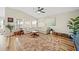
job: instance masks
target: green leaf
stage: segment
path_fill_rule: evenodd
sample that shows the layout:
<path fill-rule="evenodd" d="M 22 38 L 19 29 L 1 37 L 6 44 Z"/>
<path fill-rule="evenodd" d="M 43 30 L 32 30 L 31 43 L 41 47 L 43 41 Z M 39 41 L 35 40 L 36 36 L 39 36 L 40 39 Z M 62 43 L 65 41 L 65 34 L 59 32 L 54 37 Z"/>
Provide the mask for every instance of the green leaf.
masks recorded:
<path fill-rule="evenodd" d="M 79 16 L 75 18 L 70 18 L 69 24 L 68 25 L 69 29 L 72 29 L 73 33 L 77 33 L 75 32 L 79 31 Z"/>
<path fill-rule="evenodd" d="M 73 24 L 75 25 L 79 24 L 79 21 L 77 21 Z"/>
<path fill-rule="evenodd" d="M 79 16 L 74 19 L 79 20 Z"/>
<path fill-rule="evenodd" d="M 72 25 L 68 25 L 69 29 L 73 29 L 73 26 Z"/>
<path fill-rule="evenodd" d="M 73 22 L 76 21 L 76 19 L 70 18 L 72 22 L 73 20 Z"/>
<path fill-rule="evenodd" d="M 69 23 L 70 25 L 74 25 L 73 24 L 70 20 Z"/>

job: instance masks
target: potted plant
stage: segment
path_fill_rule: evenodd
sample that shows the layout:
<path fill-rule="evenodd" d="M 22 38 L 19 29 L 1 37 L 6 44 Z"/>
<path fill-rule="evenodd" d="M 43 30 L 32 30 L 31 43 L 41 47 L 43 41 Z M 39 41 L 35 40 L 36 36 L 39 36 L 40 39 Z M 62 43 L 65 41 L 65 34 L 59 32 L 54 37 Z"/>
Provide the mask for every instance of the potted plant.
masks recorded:
<path fill-rule="evenodd" d="M 71 29 L 73 34 L 76 35 L 76 34 L 79 30 L 79 16 L 75 18 L 71 18 L 71 20 L 70 20 L 68 25 L 69 29 Z"/>
<path fill-rule="evenodd" d="M 71 38 L 72 36 L 73 41 L 76 45 L 77 50 L 79 50 L 79 16 L 75 18 L 71 18 L 68 25 L 69 29 L 72 30 L 71 34 L 72 32 Z"/>
<path fill-rule="evenodd" d="M 5 26 L 11 31 L 9 32 L 12 32 L 13 26 L 9 24 Z"/>

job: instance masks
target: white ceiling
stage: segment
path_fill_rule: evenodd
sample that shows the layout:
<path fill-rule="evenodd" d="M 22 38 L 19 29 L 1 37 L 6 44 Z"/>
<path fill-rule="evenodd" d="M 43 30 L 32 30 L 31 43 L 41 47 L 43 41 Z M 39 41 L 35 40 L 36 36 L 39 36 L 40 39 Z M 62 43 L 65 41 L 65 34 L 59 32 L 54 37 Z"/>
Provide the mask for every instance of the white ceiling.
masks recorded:
<path fill-rule="evenodd" d="M 46 12 L 47 13 L 42 14 L 44 13 L 41 13 L 39 14 L 35 12 L 36 7 L 11 7 L 13 8 L 24 12 L 36 18 L 46 17 L 47 16 L 54 15 L 66 12 L 77 10 L 79 10 L 79 8 L 77 7 L 44 7 Z"/>

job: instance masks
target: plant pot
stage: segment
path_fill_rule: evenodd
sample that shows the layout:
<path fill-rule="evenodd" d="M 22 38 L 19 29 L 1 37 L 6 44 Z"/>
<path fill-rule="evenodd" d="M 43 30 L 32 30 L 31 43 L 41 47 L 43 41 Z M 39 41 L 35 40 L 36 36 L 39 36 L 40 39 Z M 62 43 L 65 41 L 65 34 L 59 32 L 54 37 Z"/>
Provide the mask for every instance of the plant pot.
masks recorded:
<path fill-rule="evenodd" d="M 77 32 L 75 39 L 75 43 L 77 51 L 79 51 L 79 32 Z"/>

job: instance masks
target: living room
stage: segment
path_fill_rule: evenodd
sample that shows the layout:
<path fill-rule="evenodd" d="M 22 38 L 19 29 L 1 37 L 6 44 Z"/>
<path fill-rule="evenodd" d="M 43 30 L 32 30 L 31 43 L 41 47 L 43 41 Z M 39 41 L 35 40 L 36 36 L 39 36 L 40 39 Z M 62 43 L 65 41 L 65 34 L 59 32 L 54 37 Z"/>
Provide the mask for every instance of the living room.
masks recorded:
<path fill-rule="evenodd" d="M 26 51 L 29 50 L 36 51 L 40 50 L 44 51 L 48 50 L 59 51 L 65 50 L 63 51 L 72 50 L 70 51 L 78 50 L 79 48 L 79 47 L 77 39 L 79 39 L 78 35 L 76 35 L 76 39 L 77 37 L 76 41 L 72 39 L 75 39 L 72 35 L 71 28 L 70 30 L 68 24 L 72 17 L 74 20 L 77 17 L 79 21 L 79 8 L 77 7 L 1 7 L 0 10 L 1 14 L 0 17 L 1 15 L 1 20 L 2 22 L 0 26 L 1 27 L 0 31 L 1 33 L 0 37 L 4 39 L 0 41 L 1 42 L 0 44 L 1 48 L 0 50 L 22 50 Z M 26 44 L 24 45 L 28 47 L 22 47 L 25 46 L 20 43 Z M 42 46 L 41 43 L 42 42 L 45 46 Z M 64 44 L 60 44 L 63 42 L 66 43 Z M 69 46 L 65 45 L 66 44 L 67 42 Z M 52 41 L 52 43 L 51 40 L 51 38 L 53 38 Z M 54 46 L 55 44 L 55 47 L 52 47 L 52 45 Z M 69 47 L 70 45 L 74 47 Z M 51 42 L 51 43 L 52 44 L 48 43 L 49 42 Z M 60 46 L 62 47 L 60 50 Z M 18 46 L 16 49 L 17 44 Z M 38 41 L 35 40 L 39 39 L 38 40 Z M 20 39 L 23 38 L 22 40 Z M 24 42 L 19 42 L 22 41 Z M 39 43 L 34 43 L 37 42 Z M 79 22 L 78 23 L 79 25 Z M 26 38 L 28 39 L 25 39 Z M 49 39 L 46 39 L 47 38 Z M 45 39 L 47 40 L 44 40 Z M 45 41 L 42 41 L 43 40 Z M 25 42 L 26 41 L 28 42 Z M 32 42 L 33 41 L 35 42 Z M 34 44 L 31 44 L 32 43 Z"/>

